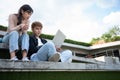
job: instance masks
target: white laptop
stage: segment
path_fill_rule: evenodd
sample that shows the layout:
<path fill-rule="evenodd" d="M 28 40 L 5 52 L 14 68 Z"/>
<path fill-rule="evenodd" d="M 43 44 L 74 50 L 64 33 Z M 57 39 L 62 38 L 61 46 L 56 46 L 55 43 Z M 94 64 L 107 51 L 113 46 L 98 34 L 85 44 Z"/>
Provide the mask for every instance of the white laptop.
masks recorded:
<path fill-rule="evenodd" d="M 52 41 L 53 41 L 53 42 L 57 48 L 60 48 L 62 45 L 66 37 L 60 30 L 58 30 Z"/>

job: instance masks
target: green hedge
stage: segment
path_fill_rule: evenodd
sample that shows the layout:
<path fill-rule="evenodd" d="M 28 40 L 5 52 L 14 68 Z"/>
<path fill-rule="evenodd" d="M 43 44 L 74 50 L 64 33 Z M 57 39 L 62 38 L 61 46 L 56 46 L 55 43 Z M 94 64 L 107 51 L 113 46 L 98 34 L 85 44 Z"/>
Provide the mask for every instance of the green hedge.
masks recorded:
<path fill-rule="evenodd" d="M 76 41 L 69 39 L 65 39 L 65 41 L 64 42 L 73 44 L 86 46 L 91 46 L 91 44 L 83 42 Z M 42 34 L 41 33 L 40 37 L 43 38 L 52 40 L 54 36 L 55 35 Z M 28 32 L 29 35 L 33 33 L 32 32 Z"/>
<path fill-rule="evenodd" d="M 92 46 L 90 45 L 92 44 L 83 42 L 77 41 L 76 41 L 69 39 L 65 39 L 65 42 L 68 43 L 79 45 L 88 46 Z M 52 40 L 54 36 L 54 35 L 45 34 L 41 34 L 40 37 L 43 38 Z M 7 27 L 0 25 L 0 30 L 6 31 L 7 29 Z M 33 33 L 30 31 L 28 31 L 28 34 L 31 35 Z"/>
<path fill-rule="evenodd" d="M 7 29 L 7 27 L 0 25 L 0 30 L 6 31 Z"/>
<path fill-rule="evenodd" d="M 69 39 L 65 39 L 66 44 L 67 43 L 70 43 L 78 45 L 89 46 L 91 46 L 91 44 L 83 42 L 76 41 Z"/>

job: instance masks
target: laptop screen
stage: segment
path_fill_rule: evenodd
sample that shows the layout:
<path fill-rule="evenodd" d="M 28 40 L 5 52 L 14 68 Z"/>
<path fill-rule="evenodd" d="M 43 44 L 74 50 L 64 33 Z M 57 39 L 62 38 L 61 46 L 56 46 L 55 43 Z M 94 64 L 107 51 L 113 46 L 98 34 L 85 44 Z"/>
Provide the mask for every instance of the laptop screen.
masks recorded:
<path fill-rule="evenodd" d="M 60 48 L 62 45 L 66 37 L 63 33 L 64 32 L 62 32 L 59 30 L 58 30 L 52 41 L 53 41 L 53 42 L 57 48 Z"/>

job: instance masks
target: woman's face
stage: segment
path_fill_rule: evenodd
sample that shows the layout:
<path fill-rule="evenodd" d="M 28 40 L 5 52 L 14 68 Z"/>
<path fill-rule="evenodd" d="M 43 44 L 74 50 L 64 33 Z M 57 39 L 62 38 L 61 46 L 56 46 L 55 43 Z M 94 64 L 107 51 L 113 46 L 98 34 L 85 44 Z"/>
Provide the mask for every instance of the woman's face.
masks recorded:
<path fill-rule="evenodd" d="M 23 19 L 28 20 L 32 14 L 32 12 L 24 11 L 22 11 L 22 13 Z"/>

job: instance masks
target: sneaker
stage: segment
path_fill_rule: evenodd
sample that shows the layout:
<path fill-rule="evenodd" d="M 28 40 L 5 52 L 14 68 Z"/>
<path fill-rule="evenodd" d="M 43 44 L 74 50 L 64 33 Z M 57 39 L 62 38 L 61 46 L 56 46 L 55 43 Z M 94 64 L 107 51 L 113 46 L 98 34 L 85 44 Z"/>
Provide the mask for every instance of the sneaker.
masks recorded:
<path fill-rule="evenodd" d="M 10 59 L 12 61 L 17 61 L 18 59 L 16 56 Z"/>
<path fill-rule="evenodd" d="M 28 61 L 30 60 L 26 57 L 24 57 L 23 56 L 22 61 Z"/>
<path fill-rule="evenodd" d="M 49 57 L 48 61 L 58 62 L 60 58 L 60 54 L 59 53 L 55 53 L 53 56 Z"/>

